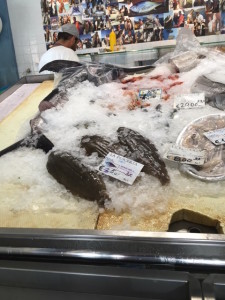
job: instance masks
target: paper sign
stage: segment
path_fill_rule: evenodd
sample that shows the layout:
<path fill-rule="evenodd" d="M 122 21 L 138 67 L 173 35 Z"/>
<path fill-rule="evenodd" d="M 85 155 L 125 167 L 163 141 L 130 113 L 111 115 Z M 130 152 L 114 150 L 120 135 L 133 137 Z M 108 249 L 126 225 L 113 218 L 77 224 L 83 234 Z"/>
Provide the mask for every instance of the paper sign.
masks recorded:
<path fill-rule="evenodd" d="M 197 165 L 203 165 L 205 161 L 206 153 L 205 151 L 194 149 L 185 148 L 174 145 L 173 145 L 167 153 L 166 155 L 166 159 L 174 161 L 181 163 Z"/>
<path fill-rule="evenodd" d="M 213 144 L 218 145 L 225 144 L 225 128 L 220 128 L 222 129 L 217 129 L 213 131 L 205 132 L 204 134 Z"/>
<path fill-rule="evenodd" d="M 98 170 L 102 173 L 110 176 L 126 183 L 132 185 L 136 178 L 139 174 L 144 165 L 119 155 L 109 152 L 108 154 L 98 168 Z"/>
<path fill-rule="evenodd" d="M 139 92 L 138 96 L 140 100 L 141 99 L 143 101 L 156 100 L 160 100 L 161 98 L 161 96 L 162 90 L 158 88 L 141 88 L 140 90 L 139 88 Z"/>
<path fill-rule="evenodd" d="M 185 109 L 200 108 L 205 106 L 205 94 L 203 93 L 196 93 L 192 94 L 186 94 L 178 96 L 175 97 L 174 102 L 174 108 L 179 109 Z"/>

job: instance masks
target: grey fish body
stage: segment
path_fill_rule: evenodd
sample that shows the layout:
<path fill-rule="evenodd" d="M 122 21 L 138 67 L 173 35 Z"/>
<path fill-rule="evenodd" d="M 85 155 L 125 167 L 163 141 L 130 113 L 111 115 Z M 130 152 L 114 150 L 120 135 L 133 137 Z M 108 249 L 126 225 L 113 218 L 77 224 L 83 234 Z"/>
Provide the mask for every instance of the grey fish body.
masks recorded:
<path fill-rule="evenodd" d="M 83 164 L 80 160 L 74 157 L 70 154 L 66 152 L 52 152 L 49 156 L 47 164 L 47 170 L 59 183 L 64 185 L 73 195 L 78 196 L 90 201 L 97 201 L 100 206 L 104 205 L 105 200 L 110 200 L 106 190 L 106 187 L 102 179 L 101 175 L 98 174 L 98 172 L 92 170 L 87 166 Z"/>
<path fill-rule="evenodd" d="M 123 156 L 127 156 L 129 151 L 127 147 L 126 147 L 120 143 L 113 143 L 109 140 L 100 136 L 95 135 L 93 136 L 84 136 L 81 140 L 81 148 L 85 148 L 87 155 L 91 155 L 92 153 L 97 152 L 99 157 L 104 157 L 110 152 Z"/>
<path fill-rule="evenodd" d="M 160 157 L 156 148 L 153 143 L 152 143 L 137 132 L 128 128 L 120 127 L 117 131 L 119 143 L 112 143 L 108 140 L 102 137 L 98 136 L 84 136 L 81 140 L 81 147 L 85 148 L 87 155 L 97 152 L 100 157 L 104 157 L 110 152 L 126 157 L 143 164 L 143 172 L 150 175 L 154 176 L 159 179 L 162 185 L 168 184 L 170 180 L 164 161 Z"/>
<path fill-rule="evenodd" d="M 144 172 L 157 178 L 158 178 L 162 185 L 169 184 L 170 180 L 164 161 L 161 159 L 155 146 L 151 141 L 145 138 L 137 132 L 127 128 L 121 127 L 117 130 L 119 142 L 123 144 L 128 147 L 131 153 L 132 159 L 144 165 L 143 170 Z"/>
<path fill-rule="evenodd" d="M 191 92 L 194 93 L 201 93 L 203 90 L 205 94 L 206 101 L 210 106 L 215 107 L 221 110 L 225 110 L 225 85 L 221 83 L 217 82 L 214 82 L 204 76 L 200 76 L 191 87 Z"/>

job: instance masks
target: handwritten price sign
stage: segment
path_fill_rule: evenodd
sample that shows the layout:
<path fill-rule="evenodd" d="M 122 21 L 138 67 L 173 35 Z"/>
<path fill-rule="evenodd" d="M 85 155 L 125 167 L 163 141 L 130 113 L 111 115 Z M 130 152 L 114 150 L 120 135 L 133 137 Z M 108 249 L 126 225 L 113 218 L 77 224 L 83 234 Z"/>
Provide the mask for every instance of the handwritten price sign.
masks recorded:
<path fill-rule="evenodd" d="M 213 131 L 205 132 L 204 134 L 213 144 L 218 145 L 225 144 L 225 128 L 220 128 L 222 129 L 217 129 Z"/>
<path fill-rule="evenodd" d="M 205 161 L 206 154 L 205 151 L 194 149 L 185 148 L 174 145 L 169 149 L 165 157 L 166 159 L 181 163 L 196 165 L 203 165 Z"/>
<path fill-rule="evenodd" d="M 174 102 L 174 108 L 179 109 L 185 109 L 200 108 L 205 106 L 205 94 L 203 93 L 196 93 L 194 94 L 186 94 L 175 97 Z"/>

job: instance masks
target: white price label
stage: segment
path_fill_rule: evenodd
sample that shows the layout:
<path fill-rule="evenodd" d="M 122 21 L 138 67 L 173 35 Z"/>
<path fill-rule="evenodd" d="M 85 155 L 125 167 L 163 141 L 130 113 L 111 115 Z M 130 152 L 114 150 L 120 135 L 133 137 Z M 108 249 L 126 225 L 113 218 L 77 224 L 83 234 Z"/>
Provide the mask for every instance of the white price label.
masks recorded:
<path fill-rule="evenodd" d="M 217 129 L 212 131 L 206 132 L 204 134 L 213 144 L 218 145 L 225 144 L 225 128 L 220 128 L 222 129 Z"/>
<path fill-rule="evenodd" d="M 139 93 L 138 95 L 139 99 L 143 100 L 141 101 L 150 100 L 160 100 L 161 98 L 162 90 L 159 88 L 141 88 L 140 90 L 139 88 Z"/>
<path fill-rule="evenodd" d="M 136 178 L 139 174 L 144 165 L 119 155 L 109 152 L 98 168 L 98 170 L 102 173 L 110 176 L 126 183 L 132 185 Z"/>
<path fill-rule="evenodd" d="M 200 108 L 205 106 L 205 94 L 203 93 L 196 93 L 192 94 L 186 94 L 178 96 L 175 97 L 174 102 L 174 108 L 179 109 L 185 109 Z"/>
<path fill-rule="evenodd" d="M 166 159 L 181 163 L 197 165 L 203 165 L 205 161 L 206 154 L 204 150 L 192 149 L 182 147 L 175 145 L 173 145 L 167 153 L 166 155 Z"/>

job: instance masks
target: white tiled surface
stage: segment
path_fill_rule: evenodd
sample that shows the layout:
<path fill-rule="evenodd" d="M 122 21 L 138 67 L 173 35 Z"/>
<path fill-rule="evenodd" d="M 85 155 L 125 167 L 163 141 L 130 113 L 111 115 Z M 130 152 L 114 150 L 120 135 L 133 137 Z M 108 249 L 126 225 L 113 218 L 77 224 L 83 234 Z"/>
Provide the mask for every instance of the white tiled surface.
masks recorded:
<path fill-rule="evenodd" d="M 9 14 L 13 39 L 17 62 L 19 75 L 21 77 L 28 75 L 38 75 L 38 66 L 40 58 L 46 50 L 46 47 L 44 37 L 41 10 L 40 0 L 7 0 Z M 28 69 L 32 72 L 28 73 Z"/>

